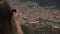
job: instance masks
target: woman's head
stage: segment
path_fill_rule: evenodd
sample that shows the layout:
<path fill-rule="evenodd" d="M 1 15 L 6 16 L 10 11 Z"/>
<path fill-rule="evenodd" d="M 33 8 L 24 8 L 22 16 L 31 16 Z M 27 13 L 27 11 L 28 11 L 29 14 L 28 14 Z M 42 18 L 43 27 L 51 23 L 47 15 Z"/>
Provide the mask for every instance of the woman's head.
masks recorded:
<path fill-rule="evenodd" d="M 5 34 L 11 34 L 12 30 L 10 29 L 12 28 L 11 25 L 11 20 L 13 12 L 10 7 L 7 1 L 6 3 L 6 0 L 0 0 L 0 32 L 3 32 Z"/>
<path fill-rule="evenodd" d="M 0 0 L 0 19 L 3 19 L 1 18 L 6 19 L 9 17 L 11 17 L 12 11 L 8 3 L 4 0 Z"/>

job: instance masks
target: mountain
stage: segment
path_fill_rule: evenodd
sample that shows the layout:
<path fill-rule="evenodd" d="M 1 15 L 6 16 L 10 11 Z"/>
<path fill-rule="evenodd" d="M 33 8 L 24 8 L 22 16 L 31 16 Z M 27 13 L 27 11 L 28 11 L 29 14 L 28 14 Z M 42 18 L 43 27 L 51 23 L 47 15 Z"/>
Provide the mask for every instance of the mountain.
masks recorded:
<path fill-rule="evenodd" d="M 56 5 L 56 1 L 58 0 L 20 0 L 20 2 L 25 2 L 29 1 L 36 2 L 41 6 L 55 6 Z"/>

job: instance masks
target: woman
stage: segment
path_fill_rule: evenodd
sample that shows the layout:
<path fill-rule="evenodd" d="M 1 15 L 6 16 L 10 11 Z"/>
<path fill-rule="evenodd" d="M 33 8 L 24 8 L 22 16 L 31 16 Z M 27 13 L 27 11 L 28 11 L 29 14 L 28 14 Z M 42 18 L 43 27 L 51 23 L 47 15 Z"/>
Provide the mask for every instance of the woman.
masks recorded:
<path fill-rule="evenodd" d="M 17 27 L 18 34 L 24 34 L 21 27 L 20 21 L 19 17 L 20 19 L 19 15 L 19 11 L 17 9 L 17 11 L 13 13 L 13 18 L 16 24 L 16 29 Z M 15 11 L 15 10 L 14 9 L 14 11 Z"/>
<path fill-rule="evenodd" d="M 9 5 L 6 1 L 7 0 L 0 0 L 0 34 L 13 34 L 12 25 L 12 21 L 11 23 L 13 17 L 14 22 L 15 20 L 17 30 L 19 34 L 23 34 L 23 32 L 19 23 L 19 16 L 18 18 L 19 14 L 19 11 L 13 10 L 11 9 Z"/>

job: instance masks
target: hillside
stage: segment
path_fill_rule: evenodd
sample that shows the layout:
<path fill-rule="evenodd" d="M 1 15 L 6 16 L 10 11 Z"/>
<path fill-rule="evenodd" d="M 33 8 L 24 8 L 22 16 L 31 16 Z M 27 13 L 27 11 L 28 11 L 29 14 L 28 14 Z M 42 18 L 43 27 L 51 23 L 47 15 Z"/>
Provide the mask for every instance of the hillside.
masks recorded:
<path fill-rule="evenodd" d="M 49 27 L 51 27 L 50 33 L 51 31 L 56 32 L 55 34 L 57 34 L 57 33 L 59 34 L 58 32 L 60 32 L 59 28 L 60 28 L 60 10 L 59 9 L 55 9 L 53 5 L 53 8 L 50 7 L 50 8 L 48 7 L 46 8 L 46 7 L 42 7 L 38 3 L 34 1 L 33 3 L 32 1 L 27 1 L 27 2 L 20 2 L 19 0 L 9 0 L 9 2 L 12 8 L 12 10 L 14 8 L 18 9 L 20 12 L 21 19 L 23 24 L 24 23 L 25 25 L 27 24 L 29 24 L 29 28 L 32 28 L 32 29 L 37 28 L 37 31 L 41 32 L 38 29 L 41 28 L 40 30 L 44 28 L 47 28 L 49 30 L 50 28 Z M 45 32 L 46 29 L 43 30 Z M 39 22 L 38 24 L 37 22 Z M 32 28 L 33 26 L 34 28 Z M 35 27 L 34 26 L 35 25 Z M 56 28 L 54 29 L 54 28 Z M 25 24 L 26 23 L 26 24 Z M 32 24 L 31 23 L 32 23 Z M 36 30 L 36 29 L 35 30 Z M 53 29 L 53 30 L 52 30 Z M 57 29 L 57 30 L 56 29 Z M 56 31 L 55 31 L 56 30 Z M 57 31 L 57 32 L 56 31 Z M 44 33 L 43 34 L 44 34 Z M 48 33 L 47 34 L 48 34 Z"/>

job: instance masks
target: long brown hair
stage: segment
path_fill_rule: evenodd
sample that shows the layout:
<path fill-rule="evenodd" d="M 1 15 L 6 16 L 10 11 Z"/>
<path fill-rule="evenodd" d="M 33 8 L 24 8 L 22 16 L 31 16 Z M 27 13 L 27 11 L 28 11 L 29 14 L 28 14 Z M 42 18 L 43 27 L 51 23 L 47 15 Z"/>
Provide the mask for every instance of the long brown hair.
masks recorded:
<path fill-rule="evenodd" d="M 11 20 L 13 13 L 9 5 L 6 0 L 0 0 L 0 34 L 13 34 L 12 31 Z"/>

